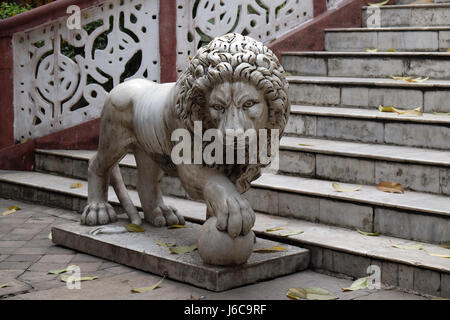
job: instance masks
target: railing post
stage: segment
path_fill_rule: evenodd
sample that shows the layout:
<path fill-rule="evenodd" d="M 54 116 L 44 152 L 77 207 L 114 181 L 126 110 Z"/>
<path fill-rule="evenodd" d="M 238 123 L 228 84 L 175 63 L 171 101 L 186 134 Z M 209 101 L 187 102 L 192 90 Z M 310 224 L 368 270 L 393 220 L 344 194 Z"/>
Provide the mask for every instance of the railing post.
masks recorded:
<path fill-rule="evenodd" d="M 177 25 L 176 16 L 176 0 L 160 0 L 159 27 L 159 40 L 160 56 L 161 76 L 160 74 L 161 83 L 169 82 L 173 82 L 177 80 L 176 66 L 177 52 L 176 25 Z"/>
<path fill-rule="evenodd" d="M 14 98 L 13 89 L 13 64 L 12 41 L 12 36 L 5 36 L 0 38 L 0 149 L 10 146 L 14 144 L 14 117 L 13 96 Z"/>
<path fill-rule="evenodd" d="M 316 17 L 320 15 L 321 14 L 325 13 L 327 10 L 327 0 L 313 0 L 314 12 L 314 17 Z"/>

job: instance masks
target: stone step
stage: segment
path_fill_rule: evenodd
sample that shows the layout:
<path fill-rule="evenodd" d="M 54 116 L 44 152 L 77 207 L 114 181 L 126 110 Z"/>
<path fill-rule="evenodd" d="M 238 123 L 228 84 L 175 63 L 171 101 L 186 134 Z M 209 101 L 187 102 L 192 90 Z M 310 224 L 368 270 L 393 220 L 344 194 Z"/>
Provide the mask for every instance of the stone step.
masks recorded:
<path fill-rule="evenodd" d="M 359 278 L 367 275 L 366 270 L 369 265 L 380 266 L 381 282 L 437 296 L 450 297 L 450 260 L 427 254 L 431 253 L 446 254 L 447 250 L 439 246 L 422 242 L 423 250 L 407 250 L 392 247 L 392 243 L 403 244 L 411 242 L 386 235 L 375 237 L 364 236 L 353 230 L 314 223 L 289 217 L 268 215 L 257 212 L 256 222 L 253 229 L 259 236 L 303 247 L 310 250 L 311 256 L 310 268 Z M 0 197 L 18 199 L 79 211 L 85 205 L 87 196 L 87 183 L 78 189 L 71 189 L 70 185 L 78 180 L 35 172 L 0 171 Z M 203 203 L 178 198 L 165 197 L 165 203 L 178 208 L 188 221 L 200 223 L 204 222 L 206 209 Z M 440 212 L 444 206 L 431 199 L 437 196 L 425 195 L 432 198 L 416 198 L 416 210 L 429 203 Z M 404 197 L 411 197 L 412 193 L 394 196 L 381 193 L 388 200 L 400 203 Z M 386 226 L 412 230 L 416 225 L 402 222 Z M 311 195 L 318 192 L 314 180 L 295 178 L 299 181 L 309 181 L 312 188 L 305 191 Z M 280 235 L 283 231 L 303 230 L 304 233 L 287 238 Z M 141 207 L 136 191 L 130 190 L 130 195 L 136 206 Z M 109 192 L 109 201 L 115 205 L 119 204 L 111 188 Z M 329 192 L 330 197 L 353 197 L 356 195 L 346 195 L 332 194 L 331 190 L 325 191 L 323 187 L 321 192 Z M 308 202 L 303 201 L 298 210 L 307 211 Z M 431 226 L 425 225 L 420 220 L 420 230 L 431 230 Z M 282 231 L 270 232 L 266 229 L 284 226 Z M 338 207 L 328 205 L 329 210 L 335 213 L 340 212 Z M 436 223 L 433 228 L 434 232 L 444 225 Z M 404 199 L 404 206 L 411 208 L 411 202 Z M 291 177 L 287 177 L 285 188 L 289 188 Z M 298 190 L 304 187 L 304 183 L 293 186 Z M 331 204 L 340 202 L 323 198 Z M 279 201 L 280 205 L 286 205 L 288 202 Z M 368 192 L 365 186 L 360 193 Z M 266 178 L 260 185 L 268 182 Z M 326 210 L 325 201 L 322 207 Z M 450 211 L 448 207 L 447 215 Z"/>
<path fill-rule="evenodd" d="M 408 82 L 403 80 L 394 80 L 390 78 L 372 78 L 338 77 L 300 76 L 289 76 L 288 78 L 290 85 L 289 96 L 292 104 L 300 104 L 326 106 L 334 106 L 368 108 L 377 108 L 380 104 L 385 106 L 392 105 L 398 108 L 411 109 L 420 107 L 422 111 L 426 113 L 443 112 L 443 113 L 450 112 L 450 80 L 434 80 L 432 79 L 419 83 Z"/>
<path fill-rule="evenodd" d="M 375 110 L 335 107 L 326 107 L 302 105 L 293 105 L 288 123 L 285 129 L 285 134 L 299 136 L 344 140 L 357 142 L 383 144 L 450 150 L 450 116 L 444 116 L 429 114 L 425 114 L 421 117 L 399 116 L 395 113 L 388 113 Z"/>
<path fill-rule="evenodd" d="M 248 192 L 247 196 L 256 210 L 275 215 L 285 215 L 316 222 L 351 228 L 359 228 L 366 231 L 376 231 L 409 239 L 431 242 L 441 242 L 450 239 L 450 231 L 448 227 L 450 211 L 450 203 L 447 196 L 410 191 L 400 195 L 387 194 L 378 190 L 373 186 L 365 185 L 361 191 L 350 193 L 337 193 L 331 186 L 333 181 L 319 180 L 292 176 L 278 175 L 265 175 L 252 183 L 253 188 Z M 177 188 L 183 190 L 180 185 L 174 186 L 166 183 L 163 178 L 162 185 L 163 193 L 170 195 L 180 192 Z M 430 227 L 417 229 L 414 225 L 419 221 Z M 124 180 L 129 179 L 136 179 L 136 174 L 124 176 Z M 50 187 L 53 181 L 47 181 L 45 185 Z M 11 186 L 12 192 L 21 192 Z M 289 207 L 288 203 L 294 204 L 294 207 Z M 70 189 L 70 184 L 64 188 Z M 58 180 L 58 176 L 51 176 Z M 70 168 L 67 162 L 66 167 Z M 279 196 L 282 200 L 278 201 Z"/>
<path fill-rule="evenodd" d="M 433 3 L 435 4 L 417 4 L 395 5 L 387 5 L 380 8 L 380 26 L 385 27 L 424 26 L 450 26 L 450 4 L 443 3 L 439 4 Z M 362 23 L 364 27 L 373 25 L 375 20 L 375 9 L 370 7 L 364 7 L 363 10 Z"/>
<path fill-rule="evenodd" d="M 401 183 L 405 189 L 409 190 L 427 192 L 445 195 L 450 195 L 450 152 L 404 147 L 369 144 L 294 137 L 282 137 L 280 149 L 280 173 L 285 173 L 291 175 L 307 177 L 351 183 L 375 185 L 382 181 L 393 181 Z"/>
<path fill-rule="evenodd" d="M 450 53 L 446 52 L 378 52 L 374 53 L 364 52 L 287 52 L 283 53 L 283 65 L 285 70 L 292 75 L 307 76 L 353 77 L 365 78 L 388 78 L 392 75 L 402 76 L 423 77 L 429 77 L 432 79 L 450 79 Z"/>
<path fill-rule="evenodd" d="M 348 28 L 326 29 L 325 38 L 325 50 L 330 51 L 366 51 L 367 48 L 372 49 L 377 49 L 380 51 L 387 51 L 391 49 L 398 51 L 447 51 L 450 47 L 450 27 L 383 27 L 381 28 Z"/>
<path fill-rule="evenodd" d="M 389 181 L 394 180 L 400 183 L 408 190 L 428 192 L 432 193 L 450 195 L 450 152 L 417 148 L 381 145 L 287 136 L 281 139 L 280 148 L 280 173 L 285 173 L 290 175 L 340 181 L 350 183 L 370 184 L 374 185 L 382 181 Z M 78 178 L 87 179 L 87 168 L 88 160 L 94 155 L 94 151 L 70 150 L 36 150 L 36 171 Z M 124 180 L 128 187 L 136 188 L 136 164 L 132 155 L 127 155 L 121 163 L 121 168 Z M 186 197 L 185 193 L 178 180 L 170 177 L 163 177 L 163 190 L 164 194 Z"/>

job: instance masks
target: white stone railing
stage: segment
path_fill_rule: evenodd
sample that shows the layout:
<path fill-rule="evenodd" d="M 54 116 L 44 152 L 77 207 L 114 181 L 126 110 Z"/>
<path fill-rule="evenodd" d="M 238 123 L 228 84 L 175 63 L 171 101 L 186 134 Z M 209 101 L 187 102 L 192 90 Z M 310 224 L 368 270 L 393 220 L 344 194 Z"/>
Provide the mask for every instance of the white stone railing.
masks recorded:
<path fill-rule="evenodd" d="M 231 32 L 236 32 L 244 34 L 266 43 L 270 42 L 313 18 L 314 5 L 312 0 L 192 0 L 177 0 L 177 73 L 183 72 L 189 61 L 189 57 L 192 57 L 203 43 L 208 42 L 213 38 Z"/>
<path fill-rule="evenodd" d="M 159 0 L 111 0 L 91 8 L 81 11 L 81 29 L 70 30 L 67 25 L 67 16 L 55 21 L 24 32 L 18 32 L 13 35 L 14 69 L 14 136 L 17 141 L 39 137 L 99 117 L 107 92 L 122 81 L 133 78 L 145 78 L 156 81 L 160 81 L 159 30 Z"/>

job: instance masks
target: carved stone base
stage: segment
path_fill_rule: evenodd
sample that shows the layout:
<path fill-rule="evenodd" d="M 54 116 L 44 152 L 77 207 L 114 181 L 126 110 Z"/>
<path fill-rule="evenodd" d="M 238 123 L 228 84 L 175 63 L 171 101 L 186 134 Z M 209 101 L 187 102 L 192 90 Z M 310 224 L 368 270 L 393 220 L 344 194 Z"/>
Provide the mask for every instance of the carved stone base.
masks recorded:
<path fill-rule="evenodd" d="M 189 253 L 179 254 L 171 253 L 168 247 L 158 245 L 156 242 L 165 243 L 174 243 L 178 246 L 189 246 L 196 243 L 202 225 L 186 222 L 187 228 L 179 228 L 173 229 L 152 227 L 147 224 L 142 225 L 146 232 L 129 232 L 118 234 L 103 234 L 91 235 L 87 233 L 97 227 L 82 226 L 78 222 L 52 227 L 52 238 L 54 243 L 89 254 L 149 272 L 187 283 L 214 291 L 221 291 L 292 273 L 306 269 L 309 264 L 309 251 L 298 247 L 282 244 L 287 250 L 283 252 L 267 253 L 253 253 L 245 264 L 233 267 L 221 267 L 209 265 L 202 262 L 197 250 Z M 280 243 L 258 238 L 254 249 L 278 246 Z M 125 220 L 121 220 L 113 225 L 126 225 Z"/>

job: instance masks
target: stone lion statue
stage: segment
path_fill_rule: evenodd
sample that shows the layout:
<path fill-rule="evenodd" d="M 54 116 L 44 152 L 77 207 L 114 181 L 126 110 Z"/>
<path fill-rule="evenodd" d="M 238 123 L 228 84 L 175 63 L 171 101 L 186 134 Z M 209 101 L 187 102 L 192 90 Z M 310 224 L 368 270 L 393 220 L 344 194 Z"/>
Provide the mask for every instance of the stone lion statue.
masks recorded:
<path fill-rule="evenodd" d="M 189 66 L 176 83 L 159 84 L 143 79 L 130 80 L 115 87 L 108 95 L 101 115 L 98 153 L 90 160 L 88 172 L 88 202 L 81 216 L 81 223 L 88 225 L 104 225 L 117 220 L 116 213 L 108 201 L 107 192 L 110 182 L 132 223 L 141 224 L 141 219 L 127 192 L 120 173 L 118 163 L 126 153 L 134 153 L 137 166 L 137 188 L 146 221 L 154 226 L 185 224 L 184 218 L 175 208 L 165 205 L 159 185 L 164 173 L 178 177 L 189 196 L 195 199 L 204 200 L 207 206 L 207 217 L 216 217 L 216 229 L 228 233 L 232 238 L 248 234 L 255 223 L 255 215 L 249 203 L 241 194 L 250 189 L 250 183 L 261 175 L 262 164 L 217 164 L 213 165 L 193 164 L 183 164 L 175 165 L 171 159 L 171 151 L 175 144 L 171 139 L 172 132 L 181 127 L 193 133 L 194 121 L 202 121 L 204 131 L 212 127 L 223 133 L 228 129 L 237 130 L 258 129 L 279 129 L 281 135 L 287 122 L 290 109 L 288 86 L 284 70 L 274 53 L 261 43 L 249 37 L 233 33 L 216 38 L 199 50 L 190 62 Z"/>

